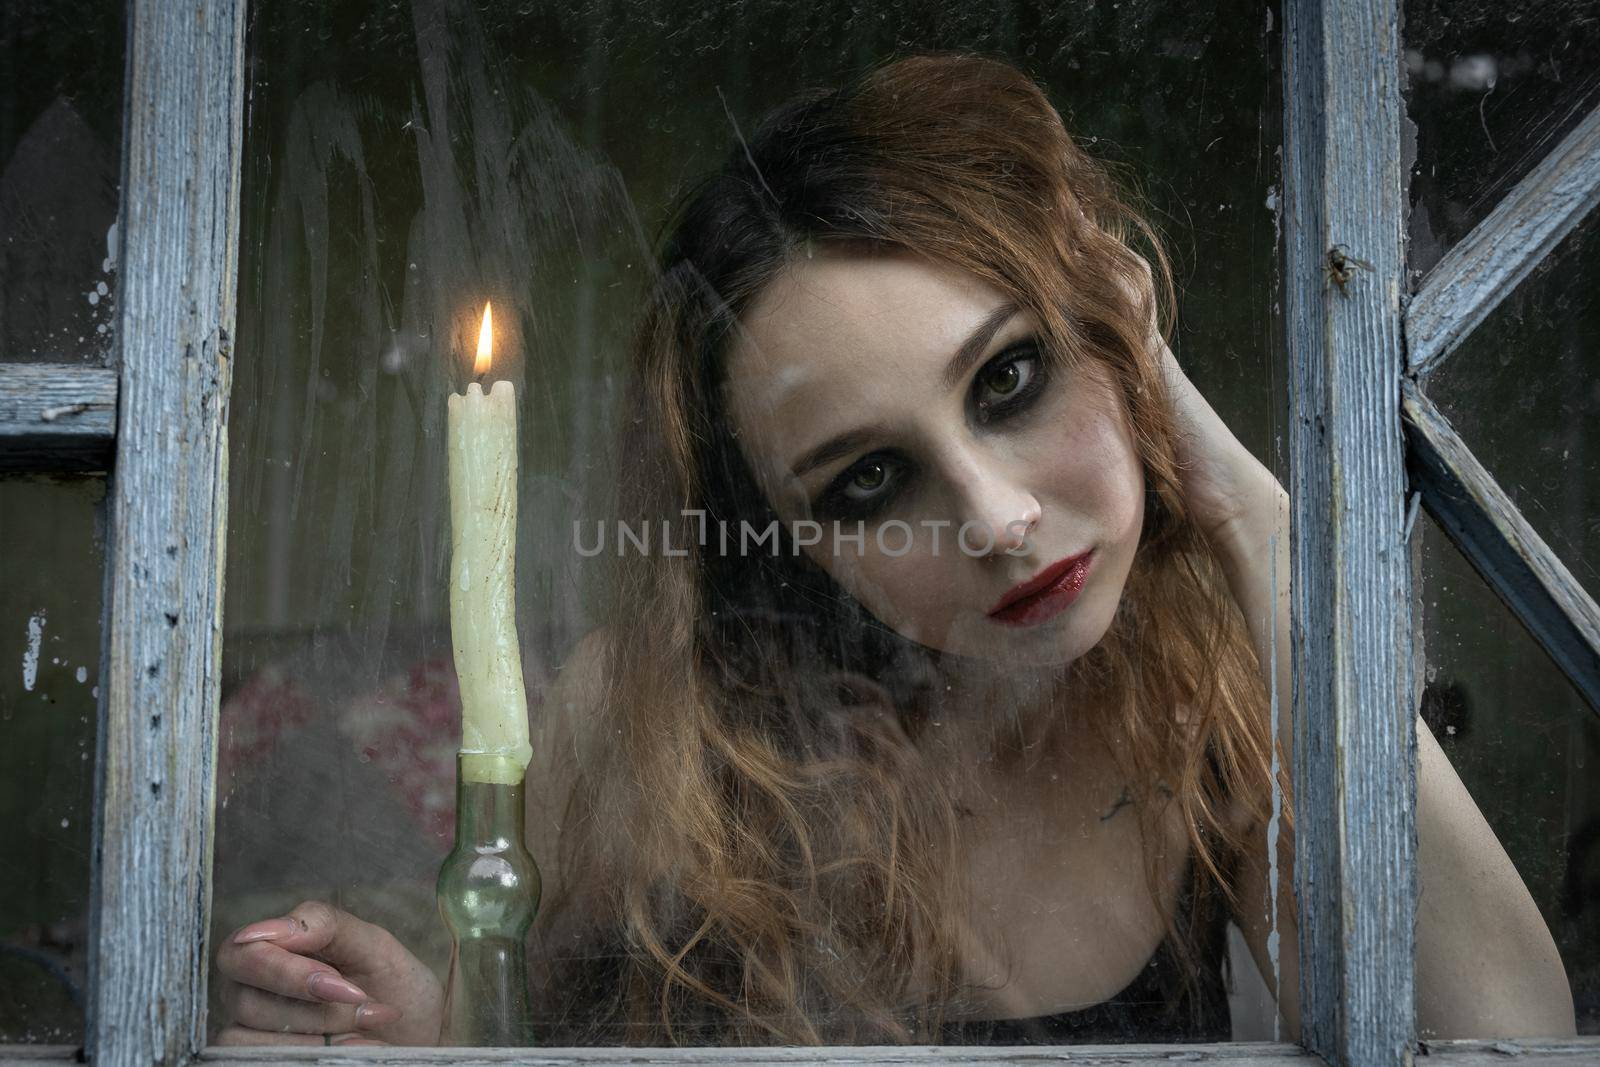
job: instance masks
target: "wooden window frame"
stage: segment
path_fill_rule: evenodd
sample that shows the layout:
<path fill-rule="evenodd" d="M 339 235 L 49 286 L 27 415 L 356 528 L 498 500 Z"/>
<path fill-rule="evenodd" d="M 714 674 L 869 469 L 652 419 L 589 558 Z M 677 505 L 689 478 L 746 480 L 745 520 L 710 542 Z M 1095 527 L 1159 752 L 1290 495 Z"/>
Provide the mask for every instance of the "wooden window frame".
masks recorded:
<path fill-rule="evenodd" d="M 1600 1040 L 1417 1043 L 1414 1014 L 1416 672 L 1407 500 L 1412 490 L 1598 710 L 1600 702 L 1600 610 L 1508 501 L 1425 394 L 1426 376 L 1600 200 L 1600 110 L 1590 116 L 1475 230 L 1405 297 L 1406 177 L 1401 166 L 1402 78 L 1399 0 L 1285 0 L 1285 271 L 1289 373 L 1297 792 L 1296 894 L 1300 927 L 1302 1046 L 1266 1043 L 988 1048 L 531 1049 L 207 1049 L 205 1019 L 227 496 L 227 420 L 237 272 L 246 0 L 129 0 L 116 367 L 0 364 L 0 470 L 109 470 L 110 478 L 86 1047 L 0 1046 L 0 1063 L 190 1064 L 213 1063 L 575 1064 L 1132 1062 L 1406 1064 L 1419 1052 L 1447 1064 L 1502 1063 L 1507 1055 L 1573 1061 L 1600 1057 Z M 1329 267 L 1336 245 L 1371 265 L 1342 280 Z"/>

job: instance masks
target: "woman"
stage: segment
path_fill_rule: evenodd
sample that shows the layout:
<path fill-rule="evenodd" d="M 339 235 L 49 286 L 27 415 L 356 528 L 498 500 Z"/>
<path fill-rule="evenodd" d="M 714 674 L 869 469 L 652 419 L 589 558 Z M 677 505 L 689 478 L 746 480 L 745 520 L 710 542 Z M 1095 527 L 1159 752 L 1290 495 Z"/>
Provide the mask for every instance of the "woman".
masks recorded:
<path fill-rule="evenodd" d="M 539 714 L 529 800 L 530 843 L 551 884 L 534 945 L 546 1043 L 841 1043 L 1227 1039 L 1222 927 L 1231 917 L 1276 993 L 1287 1036 L 1298 1032 L 1289 781 L 1274 822 L 1269 684 L 1289 708 L 1285 493 L 1187 382 L 1156 326 L 1171 289 L 1159 243 L 1070 137 L 1040 89 L 1003 61 L 937 54 L 884 64 L 838 92 L 810 94 L 779 110 L 684 202 L 637 336 L 616 514 L 634 530 L 673 530 L 656 551 L 620 551 L 605 624 L 580 642 Z M 1455 1036 L 1571 1033 L 1572 1005 L 1556 949 L 1520 879 L 1420 722 L 1418 1016 L 1423 1031 Z M 222 1041 L 434 1040 L 438 982 L 384 931 L 315 902 L 242 930 L 218 951 L 235 1019 Z"/>

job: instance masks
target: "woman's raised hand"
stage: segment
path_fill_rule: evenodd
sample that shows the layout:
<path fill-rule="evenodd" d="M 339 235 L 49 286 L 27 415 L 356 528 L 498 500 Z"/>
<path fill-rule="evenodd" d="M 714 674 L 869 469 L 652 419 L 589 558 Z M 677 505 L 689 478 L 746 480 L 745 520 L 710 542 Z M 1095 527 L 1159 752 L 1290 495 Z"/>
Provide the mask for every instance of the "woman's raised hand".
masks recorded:
<path fill-rule="evenodd" d="M 1217 543 L 1225 545 L 1236 527 L 1256 522 L 1270 530 L 1281 488 L 1272 473 L 1244 447 L 1182 370 L 1169 348 L 1157 338 L 1153 343 L 1159 345 L 1163 376 L 1170 396 L 1177 429 L 1180 478 L 1183 494 L 1197 524 Z"/>
<path fill-rule="evenodd" d="M 217 967 L 223 978 L 222 999 L 230 1014 L 229 1025 L 217 1036 L 218 1045 L 321 1044 L 434 1045 L 439 1037 L 443 994 L 437 976 L 387 931 L 326 903 L 308 900 L 281 917 L 256 922 L 236 930 L 217 950 Z"/>
<path fill-rule="evenodd" d="M 1153 275 L 1148 260 L 1137 256 L 1141 272 L 1138 278 L 1127 283 L 1130 296 L 1142 302 L 1152 316 L 1147 324 L 1147 344 L 1158 365 L 1170 400 L 1176 432 L 1180 487 L 1192 518 L 1213 542 L 1226 551 L 1230 544 L 1257 531 L 1239 528 L 1259 527 L 1271 531 L 1276 523 L 1279 499 L 1284 491 L 1272 473 L 1241 443 L 1184 372 L 1158 330 Z"/>

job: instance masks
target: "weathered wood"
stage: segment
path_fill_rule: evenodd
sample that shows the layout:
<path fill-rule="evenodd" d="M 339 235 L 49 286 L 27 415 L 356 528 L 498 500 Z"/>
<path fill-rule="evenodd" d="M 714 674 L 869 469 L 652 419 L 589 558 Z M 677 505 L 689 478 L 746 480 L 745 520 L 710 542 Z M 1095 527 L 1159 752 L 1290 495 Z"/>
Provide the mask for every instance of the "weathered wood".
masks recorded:
<path fill-rule="evenodd" d="M 777 1064 L 902 1065 L 937 1063 L 1034 1064 L 1054 1063 L 1106 1065 L 1195 1063 L 1221 1067 L 1303 1067 L 1320 1061 L 1295 1045 L 1268 1043 L 1199 1045 L 1106 1045 L 1055 1047 L 891 1047 L 691 1049 L 556 1049 L 458 1050 L 415 1048 L 210 1048 L 201 1056 L 203 1062 L 224 1064 L 367 1065 L 374 1067 L 486 1067 L 514 1063 L 546 1067 L 566 1065 L 637 1067 L 699 1063 Z M 1600 1046 L 1593 1038 L 1502 1041 L 1427 1041 L 1427 1064 L 1445 1067 L 1504 1067 L 1508 1062 L 1592 1063 Z"/>
<path fill-rule="evenodd" d="M 227 467 L 225 417 L 230 379 L 229 335 L 233 332 L 243 80 L 243 1 L 134 0 L 129 4 L 117 337 L 121 338 L 120 421 L 111 484 L 100 718 L 86 1044 L 95 1064 L 145 1067 L 188 1062 L 203 1043 L 216 715 L 218 705 Z"/>
<path fill-rule="evenodd" d="M 1433 371 L 1499 304 L 1600 201 L 1600 110 L 1595 109 L 1482 221 L 1431 270 L 1405 313 L 1409 368 L 1419 378 Z"/>
<path fill-rule="evenodd" d="M 777 1064 L 900 1065 L 939 1063 L 1035 1064 L 1052 1063 L 1109 1065 L 1195 1063 L 1221 1067 L 1299 1067 L 1320 1061 L 1294 1044 L 1243 1043 L 1181 1046 L 1104 1045 L 1061 1047 L 884 1048 L 874 1047 L 701 1049 L 546 1049 L 466 1050 L 427 1048 L 233 1048 L 212 1046 L 199 1055 L 200 1062 L 260 1066 L 272 1064 L 389 1067 L 485 1067 L 510 1063 L 552 1067 L 610 1065 L 630 1067 L 700 1063 Z M 1589 1063 L 1600 1053 L 1600 1043 L 1591 1037 L 1564 1039 L 1426 1041 L 1427 1062 L 1438 1067 L 1504 1067 L 1509 1062 Z M 75 1060 L 81 1050 L 71 1046 L 12 1046 L 0 1046 L 0 1065 L 7 1067 L 56 1067 Z"/>
<path fill-rule="evenodd" d="M 83 1050 L 80 1046 L 62 1045 L 16 1045 L 0 1045 L 0 1065 L 7 1067 L 61 1067 L 65 1063 L 78 1062 Z"/>
<path fill-rule="evenodd" d="M 1437 1064 L 1443 1067 L 1506 1067 L 1510 1063 L 1542 1062 L 1591 1063 L 1600 1062 L 1600 1041 L 1593 1037 L 1564 1038 L 1430 1041 L 1425 1043 L 1429 1067 Z"/>
<path fill-rule="evenodd" d="M 1404 541 L 1405 475 L 1398 392 L 1403 363 L 1400 328 L 1405 192 L 1401 147 L 1401 72 L 1397 0 L 1289 0 L 1285 8 L 1285 199 L 1287 336 L 1289 349 L 1292 583 L 1295 689 L 1294 783 L 1302 1041 L 1334 1064 L 1407 1064 L 1414 1035 L 1415 777 L 1409 565 Z"/>
<path fill-rule="evenodd" d="M 1402 389 L 1404 423 L 1411 447 L 1409 462 L 1413 482 L 1422 490 L 1424 506 L 1576 687 L 1596 713 L 1600 715 L 1600 608 L 1532 527 L 1440 412 L 1410 380 Z"/>
<path fill-rule="evenodd" d="M 865 1065 L 960 1064 L 1154 1064 L 1191 1063 L 1221 1067 L 1306 1067 L 1319 1061 L 1295 1045 L 1277 1043 L 1242 1043 L 1234 1044 L 1157 1045 L 1129 1044 L 1042 1047 L 918 1046 L 699 1048 L 665 1049 L 638 1048 L 469 1049 L 407 1048 L 357 1048 L 330 1050 L 322 1047 L 242 1049 L 211 1047 L 201 1057 L 204 1062 L 230 1064 L 366 1064 L 414 1067 L 482 1067 L 512 1063 L 545 1067 L 564 1065 L 610 1065 L 634 1067 L 707 1063 L 763 1065 L 814 1064 Z"/>
<path fill-rule="evenodd" d="M 114 369 L 78 364 L 34 364 L 0 363 L 0 471 L 106 471 L 111 463 L 116 424 L 117 373 Z"/>

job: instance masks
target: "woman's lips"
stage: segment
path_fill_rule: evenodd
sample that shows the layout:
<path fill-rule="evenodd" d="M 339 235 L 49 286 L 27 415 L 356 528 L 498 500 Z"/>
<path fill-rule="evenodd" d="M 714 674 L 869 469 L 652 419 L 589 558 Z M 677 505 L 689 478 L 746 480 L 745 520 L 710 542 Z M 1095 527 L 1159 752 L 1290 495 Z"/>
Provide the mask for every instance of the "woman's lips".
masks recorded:
<path fill-rule="evenodd" d="M 1077 597 L 1085 584 L 1092 554 L 1090 550 L 1050 565 L 1034 577 L 1008 591 L 989 612 L 989 617 L 1002 624 L 1016 626 L 1034 625 L 1048 620 L 1066 609 Z"/>

